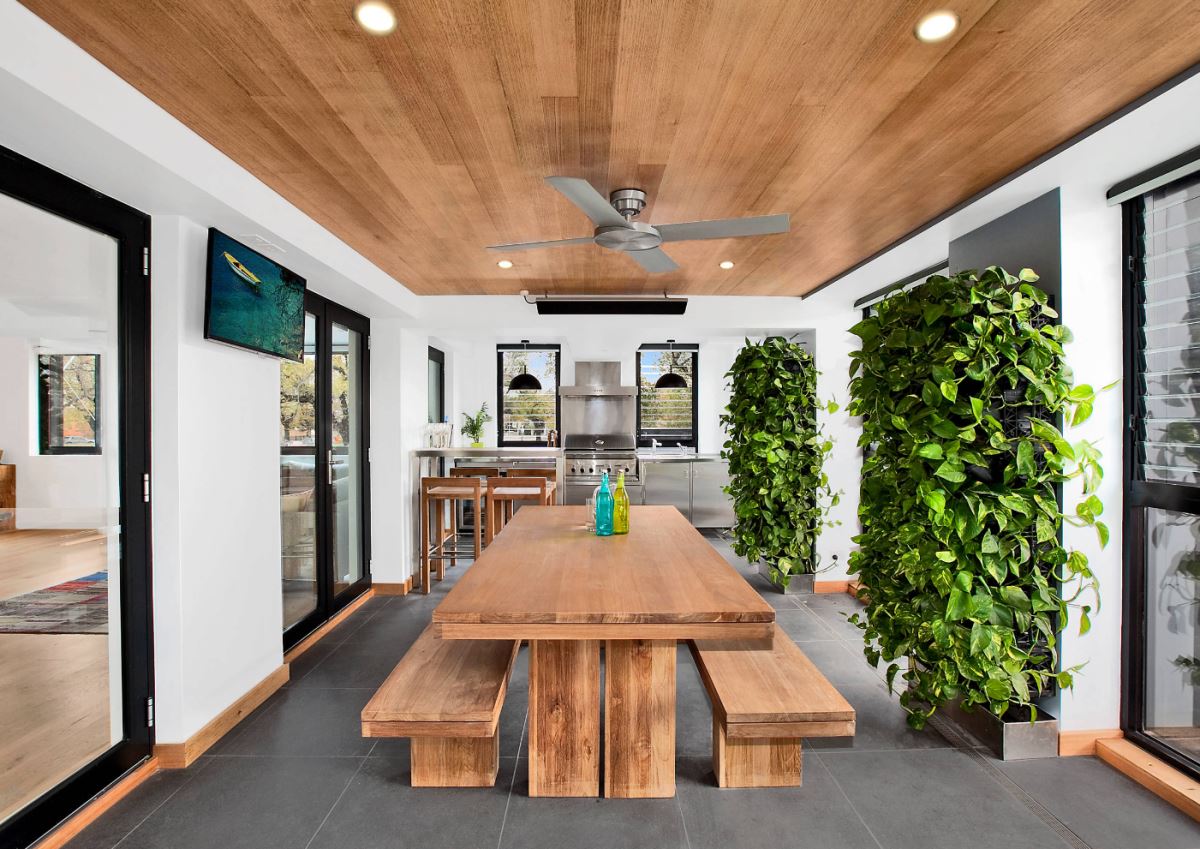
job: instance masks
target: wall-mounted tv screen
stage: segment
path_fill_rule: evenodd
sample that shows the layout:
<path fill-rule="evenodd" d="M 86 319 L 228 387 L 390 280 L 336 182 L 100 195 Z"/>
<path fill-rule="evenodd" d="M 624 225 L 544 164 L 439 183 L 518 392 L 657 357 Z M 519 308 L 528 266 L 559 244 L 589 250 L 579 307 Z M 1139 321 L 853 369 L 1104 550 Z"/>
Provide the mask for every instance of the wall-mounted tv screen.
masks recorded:
<path fill-rule="evenodd" d="M 217 230 L 210 227 L 209 241 L 205 325 L 205 337 L 267 354 L 297 361 L 303 361 L 305 279 Z"/>

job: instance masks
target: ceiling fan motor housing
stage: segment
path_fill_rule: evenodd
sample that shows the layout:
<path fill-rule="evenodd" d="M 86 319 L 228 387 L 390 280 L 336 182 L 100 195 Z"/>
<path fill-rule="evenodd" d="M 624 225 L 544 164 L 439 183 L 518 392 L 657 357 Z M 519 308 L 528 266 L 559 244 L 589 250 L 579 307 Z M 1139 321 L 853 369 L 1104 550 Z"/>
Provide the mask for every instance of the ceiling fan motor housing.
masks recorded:
<path fill-rule="evenodd" d="M 648 224 L 630 221 L 625 226 L 609 225 L 597 227 L 594 233 L 595 244 L 609 249 L 626 252 L 652 249 L 660 246 L 662 242 L 661 236 L 655 228 Z"/>

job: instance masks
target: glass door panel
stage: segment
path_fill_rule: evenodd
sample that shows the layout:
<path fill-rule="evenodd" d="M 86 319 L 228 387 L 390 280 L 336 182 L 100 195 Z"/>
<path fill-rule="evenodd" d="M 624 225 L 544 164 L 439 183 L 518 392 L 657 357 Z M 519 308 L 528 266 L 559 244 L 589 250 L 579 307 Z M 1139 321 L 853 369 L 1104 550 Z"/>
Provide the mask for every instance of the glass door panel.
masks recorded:
<path fill-rule="evenodd" d="M 1129 266 L 1126 401 L 1130 427 L 1126 434 L 1127 524 L 1130 534 L 1125 591 L 1128 623 L 1124 728 L 1128 737 L 1194 776 L 1200 776 L 1200 456 L 1200 181 L 1193 176 L 1150 192 L 1125 204 Z"/>
<path fill-rule="evenodd" d="M 125 739 L 122 651 L 120 483 L 121 456 L 119 386 L 119 244 L 115 239 L 0 193 L 0 400 L 0 692 L 0 825 Z"/>
<path fill-rule="evenodd" d="M 1145 695 L 1144 730 L 1164 744 L 1200 762 L 1200 630 L 1197 626 L 1200 615 L 1200 515 L 1151 508 L 1146 511 L 1145 561 L 1146 625 L 1145 633 L 1144 690 Z"/>
<path fill-rule="evenodd" d="M 316 418 L 317 374 L 317 317 L 310 313 L 305 313 L 304 362 L 281 361 L 280 410 L 280 490 L 283 615 L 283 627 L 285 631 L 315 612 L 320 602 L 317 566 L 318 539 L 317 522 L 317 462 L 318 452 Z"/>
<path fill-rule="evenodd" d="M 330 385 L 331 393 L 331 446 L 329 450 L 329 468 L 331 487 L 331 511 L 334 594 L 339 594 L 363 578 L 362 535 L 362 419 L 361 367 L 362 339 L 359 332 L 334 322 L 331 335 Z"/>

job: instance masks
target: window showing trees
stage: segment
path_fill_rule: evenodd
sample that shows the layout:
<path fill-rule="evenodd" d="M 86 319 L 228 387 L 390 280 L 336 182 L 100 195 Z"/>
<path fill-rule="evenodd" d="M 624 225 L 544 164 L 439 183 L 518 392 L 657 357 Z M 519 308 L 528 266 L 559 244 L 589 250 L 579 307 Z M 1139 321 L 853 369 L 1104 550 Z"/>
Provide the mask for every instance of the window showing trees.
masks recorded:
<path fill-rule="evenodd" d="M 300 362 L 280 360 L 280 445 L 285 448 L 316 447 L 316 318 L 311 314 L 305 314 L 304 359 Z"/>
<path fill-rule="evenodd" d="M 643 344 L 637 352 L 638 396 L 638 445 L 649 446 L 655 439 L 661 445 L 695 447 L 697 443 L 697 404 L 696 377 L 698 366 L 698 345 L 667 344 Z"/>
<path fill-rule="evenodd" d="M 101 454 L 100 427 L 100 356 L 93 354 L 51 354 L 38 357 L 39 385 L 39 417 L 40 453 L 44 455 L 59 454 Z"/>
<path fill-rule="evenodd" d="M 558 402 L 560 346 L 522 343 L 521 345 L 497 345 L 499 382 L 498 389 L 498 442 L 499 446 L 546 445 L 549 430 L 559 430 L 559 413 Z"/>

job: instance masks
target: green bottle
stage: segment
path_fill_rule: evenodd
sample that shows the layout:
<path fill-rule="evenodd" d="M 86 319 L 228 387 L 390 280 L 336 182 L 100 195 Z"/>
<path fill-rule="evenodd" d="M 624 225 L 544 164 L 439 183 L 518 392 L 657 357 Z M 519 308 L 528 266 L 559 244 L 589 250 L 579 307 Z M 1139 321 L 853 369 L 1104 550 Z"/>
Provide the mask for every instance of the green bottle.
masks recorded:
<path fill-rule="evenodd" d="M 624 483 L 624 471 L 619 474 L 616 490 L 614 494 L 613 519 L 613 533 L 617 535 L 628 534 L 630 526 L 630 501 Z"/>

